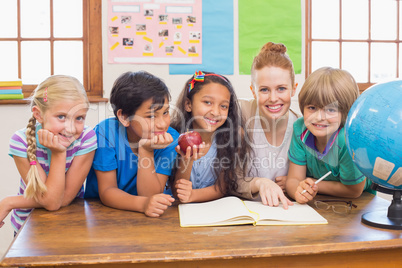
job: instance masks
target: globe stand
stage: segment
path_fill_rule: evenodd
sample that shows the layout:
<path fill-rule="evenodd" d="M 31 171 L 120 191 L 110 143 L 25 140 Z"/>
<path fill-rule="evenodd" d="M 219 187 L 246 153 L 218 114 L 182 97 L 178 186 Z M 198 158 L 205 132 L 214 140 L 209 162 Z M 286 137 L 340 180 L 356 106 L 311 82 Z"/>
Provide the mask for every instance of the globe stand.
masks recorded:
<path fill-rule="evenodd" d="M 379 185 L 375 183 L 371 184 L 371 188 L 380 192 L 393 195 L 393 199 L 390 206 L 389 205 L 388 210 L 375 211 L 366 213 L 362 215 L 362 222 L 367 225 L 380 228 L 398 230 L 402 230 L 402 202 L 401 198 L 402 194 L 402 190 L 390 189 Z"/>

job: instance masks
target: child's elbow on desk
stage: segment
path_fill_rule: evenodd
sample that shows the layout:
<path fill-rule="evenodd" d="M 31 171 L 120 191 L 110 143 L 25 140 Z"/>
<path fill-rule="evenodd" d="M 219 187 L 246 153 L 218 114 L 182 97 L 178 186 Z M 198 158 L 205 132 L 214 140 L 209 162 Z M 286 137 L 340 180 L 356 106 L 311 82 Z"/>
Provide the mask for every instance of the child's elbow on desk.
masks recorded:
<path fill-rule="evenodd" d="M 362 195 L 363 191 L 363 190 L 359 191 L 353 191 L 349 193 L 344 196 L 346 198 L 354 198 L 352 199 L 358 198 Z"/>
<path fill-rule="evenodd" d="M 61 204 L 57 204 L 53 203 L 51 204 L 42 206 L 47 210 L 50 211 L 56 211 L 60 209 L 61 208 Z"/>

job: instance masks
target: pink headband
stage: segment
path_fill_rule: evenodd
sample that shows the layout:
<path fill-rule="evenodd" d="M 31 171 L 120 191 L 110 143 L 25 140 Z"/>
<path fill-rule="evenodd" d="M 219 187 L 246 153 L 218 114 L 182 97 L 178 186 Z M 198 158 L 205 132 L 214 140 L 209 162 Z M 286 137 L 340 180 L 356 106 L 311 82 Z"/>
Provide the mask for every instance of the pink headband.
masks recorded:
<path fill-rule="evenodd" d="M 196 71 L 193 78 L 189 84 L 188 92 L 189 92 L 194 88 L 195 82 L 204 82 L 205 76 L 215 76 L 219 77 L 225 81 L 225 82 L 229 82 L 224 77 L 218 74 L 212 74 L 214 73 L 209 74 L 205 74 L 201 71 Z"/>
<path fill-rule="evenodd" d="M 47 96 L 47 91 L 48 87 L 45 88 L 45 94 L 44 92 L 45 97 L 44 97 L 43 101 L 46 102 L 48 101 Z"/>

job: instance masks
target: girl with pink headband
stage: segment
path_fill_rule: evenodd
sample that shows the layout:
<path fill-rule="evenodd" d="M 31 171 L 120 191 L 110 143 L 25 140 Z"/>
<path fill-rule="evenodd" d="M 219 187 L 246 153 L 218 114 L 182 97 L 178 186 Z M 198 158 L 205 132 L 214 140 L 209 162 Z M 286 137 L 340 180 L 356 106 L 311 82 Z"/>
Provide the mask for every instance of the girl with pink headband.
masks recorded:
<path fill-rule="evenodd" d="M 83 197 L 84 191 L 83 184 L 91 166 L 97 145 L 97 139 L 94 131 L 85 125 L 85 119 L 89 106 L 89 102 L 85 90 L 80 82 L 71 76 L 57 75 L 48 78 L 37 86 L 31 97 L 31 107 L 32 115 L 26 128 L 19 130 L 11 137 L 9 151 L 9 155 L 13 158 L 21 177 L 19 190 L 16 196 L 9 196 L 0 201 L 0 227 L 4 224 L 3 220 L 12 209 L 11 221 L 16 234 L 29 215 L 33 208 L 44 208 L 50 211 L 56 210 L 71 203 L 75 197 Z"/>

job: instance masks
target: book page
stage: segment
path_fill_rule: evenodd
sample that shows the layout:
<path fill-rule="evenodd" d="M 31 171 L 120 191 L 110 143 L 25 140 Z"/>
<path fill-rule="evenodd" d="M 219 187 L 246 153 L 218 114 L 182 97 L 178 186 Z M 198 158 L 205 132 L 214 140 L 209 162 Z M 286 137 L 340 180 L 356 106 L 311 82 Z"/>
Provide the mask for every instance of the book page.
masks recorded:
<path fill-rule="evenodd" d="M 208 202 L 198 203 L 180 204 L 179 207 L 180 224 L 182 227 L 191 226 L 210 226 L 227 225 L 248 224 L 252 224 L 255 220 L 253 214 L 248 211 L 243 202 L 243 201 L 236 197 L 225 197 L 220 199 Z"/>
<path fill-rule="evenodd" d="M 260 218 L 256 225 L 282 225 L 305 224 L 327 224 L 327 220 L 320 215 L 320 214 L 307 204 L 300 204 L 295 202 L 291 207 L 290 205 L 286 211 L 281 204 L 277 207 L 271 207 L 264 205 L 260 202 L 252 201 L 244 201 L 245 204 L 250 211 L 253 211 L 259 214 Z"/>

